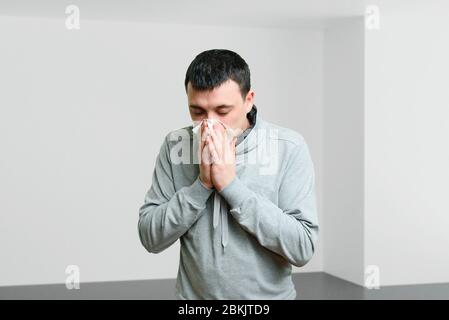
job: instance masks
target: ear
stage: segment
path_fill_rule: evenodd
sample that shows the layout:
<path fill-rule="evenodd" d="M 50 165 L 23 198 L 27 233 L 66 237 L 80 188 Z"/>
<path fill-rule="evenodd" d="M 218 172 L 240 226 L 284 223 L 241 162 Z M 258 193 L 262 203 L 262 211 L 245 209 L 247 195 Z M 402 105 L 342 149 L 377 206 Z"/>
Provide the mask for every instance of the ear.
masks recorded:
<path fill-rule="evenodd" d="M 252 89 L 248 92 L 248 93 L 246 97 L 246 102 L 245 100 L 246 106 L 246 113 L 249 113 L 251 110 L 253 106 L 253 101 L 255 93 Z"/>

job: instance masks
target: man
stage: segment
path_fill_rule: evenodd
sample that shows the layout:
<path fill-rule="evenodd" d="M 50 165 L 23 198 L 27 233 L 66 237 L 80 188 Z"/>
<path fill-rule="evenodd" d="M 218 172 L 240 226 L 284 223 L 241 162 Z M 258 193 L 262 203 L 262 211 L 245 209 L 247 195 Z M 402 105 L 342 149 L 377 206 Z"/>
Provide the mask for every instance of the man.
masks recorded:
<path fill-rule="evenodd" d="M 156 161 L 151 188 L 147 192 L 140 213 L 138 227 L 140 239 L 144 247 L 151 253 L 159 253 L 180 239 L 180 261 L 176 286 L 176 298 L 181 299 L 296 299 L 296 292 L 291 276 L 292 265 L 303 266 L 313 257 L 319 230 L 316 206 L 314 167 L 304 138 L 293 130 L 272 124 L 262 119 L 257 108 L 253 103 L 254 93 L 250 85 L 250 71 L 248 65 L 237 53 L 227 50 L 208 50 L 197 55 L 188 68 L 185 79 L 185 85 L 191 118 L 197 126 L 190 126 L 168 133 Z M 179 161 L 179 157 L 190 160 L 188 145 L 197 148 L 198 161 Z M 180 143 L 180 136 L 188 143 Z"/>

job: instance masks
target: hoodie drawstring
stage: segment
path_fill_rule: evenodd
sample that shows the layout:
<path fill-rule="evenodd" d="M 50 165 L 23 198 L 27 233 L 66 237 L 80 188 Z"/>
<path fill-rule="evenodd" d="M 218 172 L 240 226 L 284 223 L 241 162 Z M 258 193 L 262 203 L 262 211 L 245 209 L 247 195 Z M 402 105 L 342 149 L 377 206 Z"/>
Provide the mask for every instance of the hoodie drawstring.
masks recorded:
<path fill-rule="evenodd" d="M 219 195 L 217 191 L 214 191 L 214 199 L 213 222 L 213 226 L 215 230 L 218 225 L 218 221 L 221 216 L 221 225 L 222 223 L 221 230 L 222 245 L 224 249 L 225 249 L 228 242 L 228 210 L 226 201 Z"/>

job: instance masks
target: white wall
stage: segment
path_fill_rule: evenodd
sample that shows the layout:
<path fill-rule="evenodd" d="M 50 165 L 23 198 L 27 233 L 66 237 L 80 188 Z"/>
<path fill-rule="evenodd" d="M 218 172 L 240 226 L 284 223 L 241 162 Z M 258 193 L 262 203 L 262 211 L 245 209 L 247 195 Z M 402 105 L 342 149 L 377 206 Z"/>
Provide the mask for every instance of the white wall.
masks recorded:
<path fill-rule="evenodd" d="M 449 44 L 448 40 L 449 20 L 449 3 L 443 0 L 419 1 L 402 0 L 390 1 L 371 1 L 380 8 L 380 30 L 366 30 L 365 78 L 366 102 L 365 125 L 366 204 L 365 221 L 365 264 L 379 266 L 381 285 L 442 282 L 449 282 L 449 190 L 448 186 L 449 176 Z"/>
<path fill-rule="evenodd" d="M 322 33 L 317 30 L 302 30 L 190 26 L 82 20 L 80 31 L 66 31 L 63 19 L 44 19 L 0 17 L 0 144 L 1 148 L 0 173 L 0 285 L 64 283 L 66 265 L 77 264 L 81 271 L 81 282 L 161 278 L 175 278 L 179 260 L 179 243 L 157 255 L 148 254 L 139 242 L 137 230 L 138 209 L 150 184 L 154 162 L 164 135 L 169 131 L 190 124 L 183 84 L 186 68 L 197 53 L 210 48 L 228 48 L 238 52 L 249 62 L 260 115 L 270 121 L 298 130 L 308 141 L 316 168 L 319 194 L 322 182 L 322 112 L 321 107 L 322 73 Z M 315 256 L 301 271 L 322 271 L 321 237 Z M 322 199 L 319 195 L 320 221 Z"/>
<path fill-rule="evenodd" d="M 363 130 L 364 101 L 363 89 L 364 61 L 363 57 L 364 43 L 364 23 L 362 18 L 338 19 L 328 22 L 324 31 L 324 120 L 323 124 L 324 132 L 323 154 L 324 194 L 323 210 L 324 214 L 323 228 L 324 240 L 324 271 L 333 275 L 359 284 L 363 284 L 363 251 L 364 247 L 363 236 L 363 185 L 364 181 L 363 162 L 364 141 Z"/>
<path fill-rule="evenodd" d="M 372 1 L 368 4 L 379 7 L 379 29 L 365 29 L 361 19 L 342 19 L 328 23 L 324 35 L 324 112 L 323 160 L 324 190 L 323 212 L 324 220 L 324 271 L 364 286 L 364 277 L 373 275 L 367 266 L 378 266 L 380 286 L 449 282 L 449 211 L 447 182 L 449 178 L 449 95 L 447 88 L 449 81 L 449 43 L 447 39 L 449 3 L 442 1 L 397 1 Z"/>

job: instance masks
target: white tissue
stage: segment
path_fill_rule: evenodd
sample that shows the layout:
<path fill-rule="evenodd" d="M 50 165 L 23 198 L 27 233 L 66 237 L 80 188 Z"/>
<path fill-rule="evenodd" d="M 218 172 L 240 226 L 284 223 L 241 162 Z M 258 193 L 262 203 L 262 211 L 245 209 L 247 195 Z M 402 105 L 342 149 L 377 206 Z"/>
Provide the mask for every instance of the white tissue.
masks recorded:
<path fill-rule="evenodd" d="M 206 119 L 197 121 L 193 121 L 193 128 L 192 130 L 195 135 L 199 135 L 201 126 L 201 123 L 205 120 L 209 129 L 213 129 L 213 124 L 217 123 L 221 123 L 225 128 L 229 138 L 231 139 L 238 136 L 239 135 L 243 132 L 240 128 L 234 129 L 225 124 L 221 121 L 217 119 L 211 118 L 213 119 Z"/>

